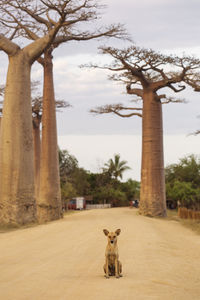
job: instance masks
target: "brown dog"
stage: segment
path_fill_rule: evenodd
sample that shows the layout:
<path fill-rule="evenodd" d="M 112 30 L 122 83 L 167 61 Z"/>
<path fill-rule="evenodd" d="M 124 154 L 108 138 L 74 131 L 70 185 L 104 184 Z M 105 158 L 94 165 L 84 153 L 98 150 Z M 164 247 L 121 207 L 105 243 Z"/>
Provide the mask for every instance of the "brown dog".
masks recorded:
<path fill-rule="evenodd" d="M 106 236 L 108 237 L 108 243 L 106 248 L 105 255 L 106 259 L 104 267 L 105 277 L 108 278 L 110 277 L 108 276 L 114 276 L 117 278 L 122 277 L 122 265 L 120 261 L 118 259 L 119 257 L 117 243 L 117 236 L 120 234 L 121 230 L 122 229 L 118 229 L 114 232 L 110 232 L 106 229 L 103 230 L 103 231 Z"/>

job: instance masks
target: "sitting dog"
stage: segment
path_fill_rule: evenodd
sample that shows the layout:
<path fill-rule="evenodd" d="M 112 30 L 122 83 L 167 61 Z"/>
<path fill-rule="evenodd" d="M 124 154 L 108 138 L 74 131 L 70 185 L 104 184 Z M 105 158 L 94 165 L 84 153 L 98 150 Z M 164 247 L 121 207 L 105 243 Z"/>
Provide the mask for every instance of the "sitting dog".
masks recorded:
<path fill-rule="evenodd" d="M 103 230 L 104 234 L 108 237 L 108 242 L 105 253 L 105 263 L 104 267 L 105 277 L 108 278 L 110 277 L 108 276 L 114 276 L 117 278 L 122 277 L 122 265 L 120 261 L 118 259 L 119 257 L 117 243 L 117 236 L 120 234 L 121 230 L 122 229 L 118 229 L 114 232 L 110 232 L 106 229 Z"/>

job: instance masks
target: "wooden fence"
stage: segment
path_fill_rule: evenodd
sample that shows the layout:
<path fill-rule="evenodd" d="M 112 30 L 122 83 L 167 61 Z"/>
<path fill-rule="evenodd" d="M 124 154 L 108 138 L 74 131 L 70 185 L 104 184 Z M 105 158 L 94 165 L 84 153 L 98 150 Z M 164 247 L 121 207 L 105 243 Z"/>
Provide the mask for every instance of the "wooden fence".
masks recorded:
<path fill-rule="evenodd" d="M 196 211 L 191 209 L 188 209 L 184 207 L 179 207 L 178 210 L 178 215 L 180 218 L 187 219 L 193 219 L 200 220 L 200 211 Z"/>

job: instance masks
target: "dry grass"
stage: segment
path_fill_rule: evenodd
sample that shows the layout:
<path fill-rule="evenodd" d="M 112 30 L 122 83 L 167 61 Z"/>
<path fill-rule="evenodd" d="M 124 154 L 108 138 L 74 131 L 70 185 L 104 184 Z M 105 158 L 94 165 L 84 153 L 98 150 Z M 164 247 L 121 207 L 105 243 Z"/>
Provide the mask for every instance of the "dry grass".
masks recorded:
<path fill-rule="evenodd" d="M 192 220 L 186 219 L 181 219 L 181 223 L 188 228 L 189 228 L 195 232 L 200 235 L 200 220 L 194 220 L 190 219 Z"/>
<path fill-rule="evenodd" d="M 200 220 L 190 219 L 183 219 L 178 216 L 178 214 L 177 210 L 168 210 L 167 215 L 168 215 L 167 220 L 172 220 L 180 222 L 182 225 L 190 229 L 200 235 Z"/>
<path fill-rule="evenodd" d="M 84 211 L 85 210 L 67 210 L 64 212 L 64 216 L 70 215 L 76 213 Z"/>

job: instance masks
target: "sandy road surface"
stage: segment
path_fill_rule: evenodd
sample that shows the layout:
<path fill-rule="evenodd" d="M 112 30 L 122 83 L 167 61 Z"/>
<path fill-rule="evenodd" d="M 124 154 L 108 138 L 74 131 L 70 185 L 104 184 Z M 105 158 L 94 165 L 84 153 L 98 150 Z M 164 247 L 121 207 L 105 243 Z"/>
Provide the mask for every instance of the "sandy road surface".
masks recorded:
<path fill-rule="evenodd" d="M 58 300 L 140 300 L 150 299 L 166 300 L 200 300 L 200 237 L 183 227 L 178 222 L 148 218 L 137 215 L 136 210 L 127 208 L 87 211 L 67 216 L 63 220 L 23 230 L 0 234 L 0 300 L 49 300 L 53 299 Z M 106 238 L 102 233 L 102 228 L 113 229 L 121 228 L 122 232 L 118 241 L 120 259 L 123 265 L 123 278 L 118 279 L 114 278 L 105 279 L 103 275 L 104 254 L 106 243 Z"/>

